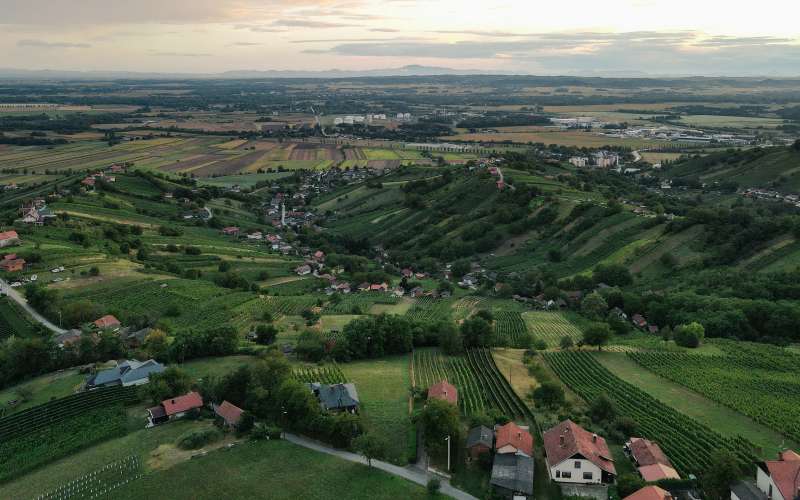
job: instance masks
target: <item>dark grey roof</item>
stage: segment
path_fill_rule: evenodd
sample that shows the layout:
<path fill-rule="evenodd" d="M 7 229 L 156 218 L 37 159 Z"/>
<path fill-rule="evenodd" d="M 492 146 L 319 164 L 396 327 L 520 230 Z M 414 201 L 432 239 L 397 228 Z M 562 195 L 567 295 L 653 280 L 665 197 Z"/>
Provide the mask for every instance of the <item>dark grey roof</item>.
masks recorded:
<path fill-rule="evenodd" d="M 757 486 L 750 481 L 738 481 L 731 485 L 731 491 L 741 500 L 767 500 L 767 495 L 762 492 Z"/>
<path fill-rule="evenodd" d="M 328 410 L 345 409 L 355 407 L 359 405 L 359 398 L 354 384 L 350 383 L 343 383 L 330 385 L 316 383 L 309 384 L 311 388 L 315 393 L 324 409 Z"/>
<path fill-rule="evenodd" d="M 494 431 L 487 427 L 481 425 L 473 428 L 469 431 L 466 442 L 466 447 L 469 448 L 482 443 L 492 449 L 494 437 Z"/>
<path fill-rule="evenodd" d="M 494 460 L 491 478 L 491 485 L 499 487 L 514 492 L 523 493 L 530 496 L 533 492 L 534 466 L 533 458 L 522 455 L 512 454 L 496 454 Z"/>
<path fill-rule="evenodd" d="M 93 386 L 112 385 L 117 384 L 126 385 L 135 383 L 140 380 L 148 378 L 150 374 L 163 372 L 165 368 L 159 363 L 152 359 L 144 362 L 140 362 L 136 360 L 123 361 L 113 368 L 101 371 L 90 378 L 87 384 L 89 386 Z"/>

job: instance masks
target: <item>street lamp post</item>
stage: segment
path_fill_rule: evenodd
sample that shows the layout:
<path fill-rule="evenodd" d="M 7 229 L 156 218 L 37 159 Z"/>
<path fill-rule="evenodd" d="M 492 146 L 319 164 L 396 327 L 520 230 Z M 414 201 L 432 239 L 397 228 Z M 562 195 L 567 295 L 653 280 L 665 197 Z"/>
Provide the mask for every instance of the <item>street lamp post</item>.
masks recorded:
<path fill-rule="evenodd" d="M 450 440 L 451 438 L 449 434 L 445 439 L 447 443 L 447 471 L 449 472 L 451 465 L 451 451 Z"/>

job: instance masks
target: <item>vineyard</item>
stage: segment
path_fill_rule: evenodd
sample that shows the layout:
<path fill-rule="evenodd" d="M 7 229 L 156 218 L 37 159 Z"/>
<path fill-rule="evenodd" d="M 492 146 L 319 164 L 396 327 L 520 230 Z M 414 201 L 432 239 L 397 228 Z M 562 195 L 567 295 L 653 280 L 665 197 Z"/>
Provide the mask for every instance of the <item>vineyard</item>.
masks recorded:
<path fill-rule="evenodd" d="M 398 303 L 398 299 L 392 296 L 382 295 L 351 294 L 343 296 L 337 303 L 330 302 L 321 313 L 330 315 L 351 314 L 364 314 L 368 313 L 371 307 L 376 304 L 394 305 Z"/>
<path fill-rule="evenodd" d="M 474 415 L 484 413 L 489 408 L 496 408 L 509 417 L 532 421 L 533 417 L 526 405 L 520 400 L 496 366 L 490 352 L 485 349 L 469 350 L 464 356 L 446 356 L 434 350 L 415 350 L 413 355 L 414 381 L 416 386 L 426 388 L 441 380 L 447 380 L 459 390 L 459 409 L 466 415 Z"/>
<path fill-rule="evenodd" d="M 629 356 L 643 367 L 750 417 L 757 422 L 772 428 L 796 441 L 800 440 L 800 357 L 787 352 L 770 352 L 781 348 L 770 346 L 753 346 L 738 341 L 736 350 L 729 350 L 725 356 L 700 356 L 687 353 L 665 352 L 629 352 Z"/>
<path fill-rule="evenodd" d="M 305 310 L 313 307 L 317 304 L 319 299 L 313 296 L 267 296 L 263 303 L 263 311 L 268 312 L 276 319 L 286 315 L 294 316 L 299 315 Z"/>
<path fill-rule="evenodd" d="M 337 364 L 318 367 L 304 367 L 293 370 L 293 377 L 301 383 L 317 383 L 329 384 L 346 383 L 347 379 Z"/>
<path fill-rule="evenodd" d="M 0 341 L 12 336 L 27 336 L 32 332 L 33 326 L 28 320 L 19 313 L 11 302 L 6 298 L 0 298 Z"/>
<path fill-rule="evenodd" d="M 133 403 L 137 401 L 137 394 L 134 387 L 124 387 L 119 386 L 110 388 L 77 393 L 60 399 L 56 399 L 0 419 L 0 443 L 15 439 L 68 419 L 78 416 L 86 412 L 105 407 Z"/>
<path fill-rule="evenodd" d="M 658 442 L 681 475 L 701 474 L 707 471 L 711 463 L 711 458 L 716 450 L 722 449 L 731 453 L 742 467 L 749 466 L 755 459 L 753 445 L 740 437 L 732 439 L 723 437 L 707 427 L 667 406 L 651 396 L 615 376 L 599 363 L 589 352 L 581 351 L 543 352 L 545 359 L 560 379 L 586 401 L 590 402 L 602 394 L 606 394 L 614 403 L 620 415 L 633 419 L 643 436 Z"/>
<path fill-rule="evenodd" d="M 527 328 L 522 316 L 519 312 L 507 311 L 497 311 L 494 313 L 495 325 L 495 332 L 499 345 L 508 345 L 516 347 L 526 347 L 521 344 L 522 338 L 527 332 Z"/>
<path fill-rule="evenodd" d="M 451 302 L 445 300 L 435 299 L 431 297 L 422 297 L 417 299 L 415 303 L 407 313 L 410 318 L 419 321 L 434 321 L 451 320 L 452 316 L 452 311 Z"/>
<path fill-rule="evenodd" d="M 14 478 L 44 464 L 75 452 L 103 440 L 124 435 L 126 431 L 126 414 L 121 404 L 109 407 L 83 411 L 79 415 L 58 421 L 45 427 L 39 427 L 34 431 L 0 442 L 0 482 Z"/>
<path fill-rule="evenodd" d="M 563 337 L 570 337 L 575 344 L 582 339 L 582 333 L 577 327 L 560 313 L 556 312 L 536 311 L 530 311 L 522 315 L 527 326 L 534 336 L 534 340 L 543 340 L 550 348 L 559 346 L 560 342 Z"/>
<path fill-rule="evenodd" d="M 130 456 L 123 459 L 112 462 L 97 470 L 66 483 L 53 490 L 41 495 L 37 496 L 35 500 L 45 500 L 90 499 L 104 497 L 116 489 L 127 484 L 131 481 L 143 477 L 143 468 L 139 456 Z"/>

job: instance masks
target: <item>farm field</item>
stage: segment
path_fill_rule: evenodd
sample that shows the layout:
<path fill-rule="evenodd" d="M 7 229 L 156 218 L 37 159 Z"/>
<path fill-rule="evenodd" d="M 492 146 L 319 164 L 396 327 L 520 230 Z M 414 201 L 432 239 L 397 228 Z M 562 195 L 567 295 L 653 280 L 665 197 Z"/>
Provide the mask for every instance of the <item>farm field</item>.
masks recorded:
<path fill-rule="evenodd" d="M 638 149 L 659 144 L 654 141 L 649 141 L 642 139 L 625 139 L 603 136 L 585 132 L 563 131 L 553 131 L 551 132 L 489 133 L 467 133 L 448 136 L 442 140 L 459 141 L 490 142 L 498 143 L 506 141 L 511 141 L 515 143 L 542 143 L 547 145 L 552 144 L 567 146 L 597 148 L 605 146 L 620 146 Z"/>
<path fill-rule="evenodd" d="M 408 481 L 362 465 L 344 461 L 332 456 L 305 449 L 285 441 L 261 441 L 245 443 L 230 450 L 214 452 L 203 458 L 181 463 L 169 469 L 151 473 L 114 492 L 115 499 L 138 499 L 159 496 L 166 490 L 172 491 L 171 497 L 177 499 L 254 498 L 293 500 L 297 498 L 321 499 L 329 498 L 333 492 L 340 497 L 354 500 L 367 499 L 418 499 L 428 498 L 425 489 Z"/>
<path fill-rule="evenodd" d="M 582 339 L 582 331 L 562 314 L 558 312 L 538 311 L 529 311 L 521 314 L 525 324 L 534 337 L 534 341 L 539 340 L 543 340 L 549 348 L 558 347 L 563 336 L 569 337 L 576 343 Z"/>
<path fill-rule="evenodd" d="M 0 391 L 0 416 L 14 412 L 18 412 L 37 405 L 43 404 L 54 398 L 64 397 L 75 392 L 83 383 L 88 375 L 80 374 L 76 369 L 71 369 L 43 375 Z M 26 400 L 21 400 L 20 393 L 26 391 L 29 395 Z M 10 405 L 10 401 L 19 401 L 14 406 Z"/>
<path fill-rule="evenodd" d="M 644 369 L 625 353 L 616 353 L 606 352 L 593 354 L 597 360 L 610 372 L 665 404 L 728 437 L 740 435 L 750 441 L 760 450 L 763 457 L 770 457 L 787 441 L 785 437 L 763 425 L 759 424 L 746 416 L 685 387 Z"/>

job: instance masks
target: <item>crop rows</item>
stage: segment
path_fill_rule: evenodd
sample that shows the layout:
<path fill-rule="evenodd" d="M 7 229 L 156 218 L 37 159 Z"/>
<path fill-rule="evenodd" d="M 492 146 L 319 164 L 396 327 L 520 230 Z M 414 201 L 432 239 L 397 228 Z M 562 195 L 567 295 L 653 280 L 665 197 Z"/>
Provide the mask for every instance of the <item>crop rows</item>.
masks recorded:
<path fill-rule="evenodd" d="M 781 356 L 770 355 L 765 348 L 763 359 L 757 354 L 760 350 L 747 347 L 744 342 L 741 349 L 724 356 L 708 356 L 671 352 L 632 352 L 627 354 L 643 367 L 750 417 L 756 421 L 777 431 L 795 440 L 800 440 L 800 362 L 796 359 L 794 366 L 781 365 Z"/>
<path fill-rule="evenodd" d="M 385 304 L 392 305 L 398 302 L 398 298 L 385 295 L 381 295 L 351 294 L 342 297 L 340 301 L 336 303 L 330 303 L 323 309 L 323 314 L 329 314 L 333 315 L 342 314 L 367 314 L 372 305 L 377 304 Z"/>
<path fill-rule="evenodd" d="M 557 347 L 563 337 L 570 337 L 575 344 L 582 338 L 582 334 L 580 330 L 560 313 L 556 312 L 536 311 L 532 311 L 524 314 L 524 318 L 527 326 L 534 336 L 534 340 L 542 340 L 546 343 L 548 347 Z"/>
<path fill-rule="evenodd" d="M 499 345 L 510 345 L 517 346 L 523 335 L 527 333 L 527 328 L 522 316 L 519 312 L 507 311 L 497 311 L 494 313 L 495 325 L 495 332 L 498 338 Z"/>
<path fill-rule="evenodd" d="M 416 299 L 415 303 L 407 313 L 410 318 L 420 321 L 433 321 L 450 320 L 452 311 L 451 302 L 430 297 L 423 297 Z"/>
<path fill-rule="evenodd" d="M 293 377 L 301 383 L 317 383 L 329 384 L 346 383 L 347 379 L 337 364 L 318 367 L 306 367 L 293 370 Z"/>
<path fill-rule="evenodd" d="M 749 466 L 755 459 L 753 445 L 741 437 L 731 439 L 721 436 L 704 425 L 664 404 L 641 390 L 615 376 L 598 362 L 591 353 L 582 351 L 543 352 L 545 359 L 560 379 L 588 403 L 605 393 L 614 403 L 619 414 L 635 421 L 640 432 L 644 436 L 659 443 L 680 474 L 684 476 L 690 474 L 701 475 L 710 469 L 712 455 L 719 449 L 729 452 L 742 467 Z"/>
<path fill-rule="evenodd" d="M 494 406 L 502 411 L 507 416 L 526 420 L 533 422 L 534 418 L 529 409 L 514 391 L 505 377 L 501 374 L 492 357 L 491 352 L 487 349 L 474 349 L 467 352 L 467 358 L 472 369 L 478 376 L 485 391 L 488 391 Z"/>
<path fill-rule="evenodd" d="M 104 497 L 116 489 L 127 484 L 131 481 L 143 476 L 141 460 L 138 456 L 133 455 L 110 463 L 101 468 L 63 484 L 57 488 L 36 497 L 35 500 L 90 499 Z"/>
<path fill-rule="evenodd" d="M 314 307 L 318 300 L 315 296 L 268 296 L 265 301 L 263 310 L 269 312 L 276 318 L 285 315 L 299 315 L 305 310 Z"/>
<path fill-rule="evenodd" d="M 137 398 L 135 387 L 117 387 L 82 392 L 48 402 L 8 416 L 0 419 L 0 444 L 34 432 L 62 421 L 93 410 L 110 406 L 136 402 Z"/>

